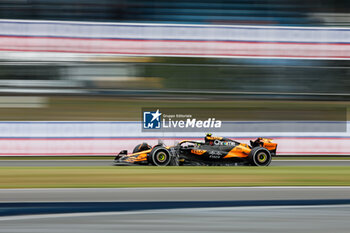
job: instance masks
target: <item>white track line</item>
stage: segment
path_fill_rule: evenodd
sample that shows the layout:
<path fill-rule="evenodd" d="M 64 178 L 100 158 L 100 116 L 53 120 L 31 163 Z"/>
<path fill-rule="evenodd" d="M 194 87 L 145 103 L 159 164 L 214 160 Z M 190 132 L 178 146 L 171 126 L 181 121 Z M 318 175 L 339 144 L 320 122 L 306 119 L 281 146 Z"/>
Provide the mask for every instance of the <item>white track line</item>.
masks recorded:
<path fill-rule="evenodd" d="M 52 214 L 25 215 L 21 216 L 16 216 L 0 217 L 0 221 L 14 221 L 19 220 L 40 219 L 55 218 L 78 217 L 103 216 L 127 215 L 146 214 L 151 214 L 174 213 L 181 213 L 185 211 L 186 213 L 191 212 L 195 212 L 199 209 L 202 211 L 213 211 L 230 210 L 234 211 L 243 210 L 250 210 L 273 209 L 292 209 L 315 208 L 339 208 L 350 207 L 350 205 L 346 204 L 340 205 L 297 205 L 293 206 L 289 205 L 271 206 L 258 206 L 236 207 L 220 207 L 206 208 L 208 207 L 202 208 L 188 208 L 172 209 L 154 210 L 132 211 L 126 211 L 104 212 L 96 212 L 74 213 Z"/>

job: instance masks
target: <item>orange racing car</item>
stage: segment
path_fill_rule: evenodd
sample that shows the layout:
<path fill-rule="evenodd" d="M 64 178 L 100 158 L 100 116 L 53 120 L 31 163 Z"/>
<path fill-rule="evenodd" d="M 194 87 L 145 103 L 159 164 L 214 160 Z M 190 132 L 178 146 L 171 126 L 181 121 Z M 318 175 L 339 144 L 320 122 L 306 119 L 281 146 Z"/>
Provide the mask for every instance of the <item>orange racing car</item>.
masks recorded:
<path fill-rule="evenodd" d="M 162 142 L 152 147 L 146 143 L 142 143 L 134 147 L 133 153 L 128 154 L 126 150 L 121 151 L 115 158 L 115 165 L 143 165 L 166 166 L 179 166 L 183 165 L 196 166 L 233 166 L 237 165 L 260 166 L 268 166 L 271 162 L 272 156 L 276 155 L 277 144 L 271 139 L 262 138 L 258 138 L 254 141 L 250 141 L 250 145 L 244 144 L 225 137 L 215 137 L 208 133 L 205 137 L 204 142 L 200 142 L 188 140 L 182 141 L 174 146 L 165 146 Z"/>

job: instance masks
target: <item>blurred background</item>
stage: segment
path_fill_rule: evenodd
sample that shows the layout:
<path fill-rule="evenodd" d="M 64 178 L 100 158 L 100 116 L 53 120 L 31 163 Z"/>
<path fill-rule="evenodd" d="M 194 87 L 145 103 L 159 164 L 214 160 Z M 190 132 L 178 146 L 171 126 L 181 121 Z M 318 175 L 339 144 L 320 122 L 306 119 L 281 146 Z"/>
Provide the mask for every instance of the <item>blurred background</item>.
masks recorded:
<path fill-rule="evenodd" d="M 307 26 L 313 25 L 349 26 L 349 9 L 350 5 L 349 1 L 343 0 L 311 0 L 307 1 L 297 0 L 192 0 L 167 1 L 163 0 L 102 0 L 98 1 L 88 0 L 76 0 L 72 1 L 66 0 L 1 0 L 1 18 L 8 19 L 60 20 L 80 21 L 125 22 L 133 22 L 142 23 L 146 22 L 163 23 L 239 24 L 260 25 L 294 25 Z"/>
<path fill-rule="evenodd" d="M 312 0 L 306 1 L 292 0 L 181 0 L 177 1 L 123 0 L 74 0 L 0 0 L 0 120 L 139 120 L 140 107 L 232 107 L 236 112 L 237 119 L 246 119 L 266 109 L 265 119 L 284 119 L 286 114 L 275 114 L 286 110 L 291 115 L 310 114 L 310 109 L 340 107 L 345 109 L 349 107 L 350 85 L 350 70 L 349 66 L 350 52 L 350 2 L 345 0 Z M 325 113 L 324 120 L 332 120 Z"/>
<path fill-rule="evenodd" d="M 349 232 L 350 205 L 350 171 L 349 167 L 350 143 L 350 37 L 350 0 L 83 0 L 0 0 L 0 212 L 1 232 L 63 232 L 113 232 L 117 231 L 138 232 L 164 232 L 177 231 L 274 232 L 308 232 Z M 169 147 L 183 140 L 203 140 L 204 130 L 208 133 L 214 129 L 200 128 L 196 132 L 142 131 L 141 109 L 182 110 L 178 113 L 193 114 L 199 119 L 214 118 L 238 126 L 234 130 L 212 133 L 246 143 L 258 137 L 273 138 L 278 145 L 277 156 L 273 158 L 272 167 L 264 169 L 227 167 L 171 168 L 112 167 L 112 160 L 119 151 L 126 150 L 130 152 L 142 141 L 155 146 L 161 139 Z M 114 215 L 108 216 L 105 211 L 124 211 Z M 201 208 L 189 210 L 175 209 L 171 212 L 166 208 L 189 208 Z M 237 206 L 237 209 L 222 209 L 226 206 Z M 45 213 L 54 214 L 45 219 Z M 156 212 L 141 212 L 148 209 Z"/>

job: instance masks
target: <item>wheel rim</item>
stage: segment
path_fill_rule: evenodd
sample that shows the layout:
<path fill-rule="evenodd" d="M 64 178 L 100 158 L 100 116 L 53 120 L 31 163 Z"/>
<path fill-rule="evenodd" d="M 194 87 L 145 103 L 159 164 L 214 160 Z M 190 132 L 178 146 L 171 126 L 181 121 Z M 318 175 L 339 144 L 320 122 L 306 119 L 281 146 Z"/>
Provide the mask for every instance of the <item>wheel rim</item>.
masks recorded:
<path fill-rule="evenodd" d="M 259 163 L 262 163 L 266 162 L 267 158 L 267 157 L 266 153 L 262 152 L 258 154 L 257 158 Z"/>
<path fill-rule="evenodd" d="M 159 152 L 156 157 L 158 158 L 156 159 L 160 162 L 164 162 L 166 160 L 167 156 L 164 152 Z"/>

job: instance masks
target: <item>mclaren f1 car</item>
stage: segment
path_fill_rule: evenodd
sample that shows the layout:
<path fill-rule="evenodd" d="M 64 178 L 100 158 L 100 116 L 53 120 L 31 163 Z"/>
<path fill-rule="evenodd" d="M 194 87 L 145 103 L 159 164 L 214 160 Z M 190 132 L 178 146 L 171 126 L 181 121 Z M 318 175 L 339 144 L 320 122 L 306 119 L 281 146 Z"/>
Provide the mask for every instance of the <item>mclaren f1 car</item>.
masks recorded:
<path fill-rule="evenodd" d="M 260 166 L 268 166 L 271 162 L 272 156 L 276 155 L 277 144 L 272 141 L 272 139 L 258 138 L 254 141 L 250 141 L 250 145 L 244 144 L 225 137 L 215 137 L 210 134 L 207 134 L 203 142 L 186 140 L 178 143 L 174 146 L 166 146 L 161 142 L 154 146 L 153 147 L 144 142 L 140 144 L 136 145 L 132 153 L 129 153 L 125 150 L 121 151 L 116 157 L 114 161 L 114 165 L 142 165 L 165 166 L 180 166 L 184 165 L 193 166 L 233 166 L 237 165 Z"/>

